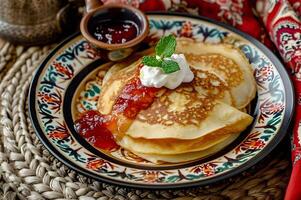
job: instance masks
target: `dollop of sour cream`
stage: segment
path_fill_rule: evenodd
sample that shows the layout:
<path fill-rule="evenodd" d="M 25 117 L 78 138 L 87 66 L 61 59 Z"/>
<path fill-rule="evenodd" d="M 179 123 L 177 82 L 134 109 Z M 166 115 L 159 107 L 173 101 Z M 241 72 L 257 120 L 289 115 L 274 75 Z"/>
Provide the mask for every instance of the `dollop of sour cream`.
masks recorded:
<path fill-rule="evenodd" d="M 164 86 L 169 89 L 174 89 L 178 87 L 181 83 L 185 83 L 190 82 L 193 80 L 194 76 L 193 72 L 191 71 L 184 55 L 182 54 L 173 54 L 170 58 L 166 58 L 164 59 L 169 59 L 174 61 L 178 63 L 180 70 L 177 71 L 169 74 L 165 74 L 160 67 L 152 67 L 145 65 L 140 69 L 140 79 L 143 86 L 150 87 L 160 88 Z"/>

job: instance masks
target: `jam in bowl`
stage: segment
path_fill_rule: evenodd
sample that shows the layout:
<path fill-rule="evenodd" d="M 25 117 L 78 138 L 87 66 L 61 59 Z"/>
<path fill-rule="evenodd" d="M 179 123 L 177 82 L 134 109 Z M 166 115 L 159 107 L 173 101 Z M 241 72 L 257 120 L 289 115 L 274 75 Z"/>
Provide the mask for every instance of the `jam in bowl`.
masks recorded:
<path fill-rule="evenodd" d="M 106 58 L 112 61 L 118 61 L 123 59 L 127 57 L 137 48 L 140 43 L 144 40 L 148 33 L 148 21 L 146 17 L 142 12 L 137 9 L 127 5 L 113 4 L 109 4 L 100 6 L 95 1 L 91 0 L 86 0 L 87 14 L 83 18 L 80 26 L 81 32 L 86 39 L 97 49 L 101 56 Z"/>
<path fill-rule="evenodd" d="M 110 44 L 122 44 L 127 42 L 133 39 L 138 36 L 139 32 L 139 30 L 138 26 L 135 22 L 127 20 L 113 20 L 115 21 L 107 20 L 103 20 L 105 21 L 100 21 L 92 26 L 91 27 L 90 33 L 92 33 L 95 39 Z"/>

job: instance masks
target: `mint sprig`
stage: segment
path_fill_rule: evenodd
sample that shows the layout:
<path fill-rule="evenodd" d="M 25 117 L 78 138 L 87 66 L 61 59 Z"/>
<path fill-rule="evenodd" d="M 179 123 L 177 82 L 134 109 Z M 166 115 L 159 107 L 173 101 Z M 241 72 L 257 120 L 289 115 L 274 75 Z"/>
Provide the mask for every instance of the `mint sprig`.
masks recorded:
<path fill-rule="evenodd" d="M 176 39 L 173 35 L 169 35 L 160 39 L 155 48 L 156 56 L 144 56 L 142 62 L 145 65 L 152 67 L 157 67 L 161 68 L 163 72 L 167 74 L 175 72 L 181 69 L 180 68 L 178 64 L 178 63 L 172 60 L 168 60 L 163 58 L 170 58 L 173 53 L 175 52 L 176 44 Z"/>
<path fill-rule="evenodd" d="M 175 72 L 179 70 L 180 70 L 178 63 L 172 60 L 165 60 L 163 61 L 162 62 L 161 67 L 164 73 L 168 74 L 171 73 Z"/>
<path fill-rule="evenodd" d="M 145 65 L 147 65 L 153 67 L 161 67 L 162 63 L 160 60 L 156 59 L 156 56 L 144 56 L 143 59 L 142 63 Z"/>
<path fill-rule="evenodd" d="M 168 35 L 168 36 L 161 38 L 157 44 L 155 49 L 156 53 L 156 55 L 164 58 L 165 57 L 169 57 L 175 52 L 176 44 L 176 40 L 174 36 L 172 35 Z"/>

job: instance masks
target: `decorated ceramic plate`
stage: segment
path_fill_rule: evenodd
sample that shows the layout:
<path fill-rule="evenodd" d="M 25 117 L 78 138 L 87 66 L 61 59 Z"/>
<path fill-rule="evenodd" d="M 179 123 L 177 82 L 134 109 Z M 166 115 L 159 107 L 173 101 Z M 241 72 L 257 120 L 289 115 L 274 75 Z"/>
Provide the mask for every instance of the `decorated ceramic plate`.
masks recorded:
<path fill-rule="evenodd" d="M 206 43 L 226 43 L 234 45 L 244 53 L 253 68 L 257 86 L 257 95 L 251 106 L 250 113 L 254 118 L 252 125 L 233 142 L 221 151 L 203 159 L 184 163 L 155 165 L 122 148 L 117 148 L 113 151 L 101 151 L 82 138 L 74 129 L 74 124 L 77 115 L 91 109 L 96 109 L 99 94 L 102 92 L 101 83 L 110 65 L 100 58 L 85 39 L 79 34 L 74 35 L 63 42 L 46 58 L 37 71 L 31 85 L 29 98 L 31 119 L 37 134 L 42 142 L 55 157 L 75 171 L 97 180 L 120 185 L 144 188 L 175 188 L 209 184 L 238 174 L 255 164 L 269 154 L 274 147 L 279 143 L 286 133 L 291 119 L 294 102 L 292 86 L 288 76 L 284 68 L 277 58 L 265 47 L 254 39 L 224 24 L 203 18 L 188 15 L 164 13 L 152 13 L 148 15 L 150 26 L 150 32 L 146 41 L 151 44 L 163 36 L 171 33 L 180 37 L 188 37 Z"/>

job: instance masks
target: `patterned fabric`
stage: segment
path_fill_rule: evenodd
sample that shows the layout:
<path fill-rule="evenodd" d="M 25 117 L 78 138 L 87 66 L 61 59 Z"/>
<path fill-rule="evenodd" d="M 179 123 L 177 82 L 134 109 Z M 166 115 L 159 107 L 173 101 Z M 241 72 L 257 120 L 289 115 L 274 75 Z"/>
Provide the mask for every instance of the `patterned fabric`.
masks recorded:
<path fill-rule="evenodd" d="M 292 146 L 292 161 L 294 165 L 290 183 L 287 190 L 286 199 L 301 199 L 301 192 L 300 185 L 297 181 L 297 177 L 301 178 L 301 88 L 301 23 L 300 19 L 301 15 L 301 0 L 224 0 L 102 0 L 104 3 L 117 2 L 130 4 L 144 11 L 159 10 L 170 10 L 174 11 L 187 12 L 204 16 L 227 23 L 253 36 L 263 43 L 272 50 L 276 49 L 280 54 L 290 74 L 295 87 L 296 97 L 296 103 L 295 121 L 293 129 Z M 255 9 L 258 13 L 253 13 Z"/>
<path fill-rule="evenodd" d="M 287 67 L 290 72 L 291 78 L 294 84 L 297 99 L 296 104 L 295 118 L 293 130 L 292 145 L 292 155 L 293 169 L 289 185 L 287 189 L 286 199 L 301 199 L 300 179 L 301 171 L 301 125 L 301 60 L 301 23 L 297 13 L 300 15 L 300 1 L 290 0 L 291 6 L 288 1 L 283 0 L 277 1 L 269 1 L 257 0 L 257 10 L 263 21 L 272 40 L 277 48 Z"/>
<path fill-rule="evenodd" d="M 301 1 L 299 0 L 288 0 L 288 1 L 298 16 L 301 16 Z"/>
<path fill-rule="evenodd" d="M 167 10 L 181 12 L 186 12 L 198 15 L 206 16 L 206 17 L 227 23 L 251 35 L 262 42 L 267 46 L 273 50 L 273 45 L 266 33 L 263 26 L 254 14 L 252 10 L 252 5 L 255 3 L 252 3 L 248 0 L 102 0 L 103 4 L 112 3 L 123 3 L 131 5 L 140 9 L 144 11 L 148 11 Z"/>

